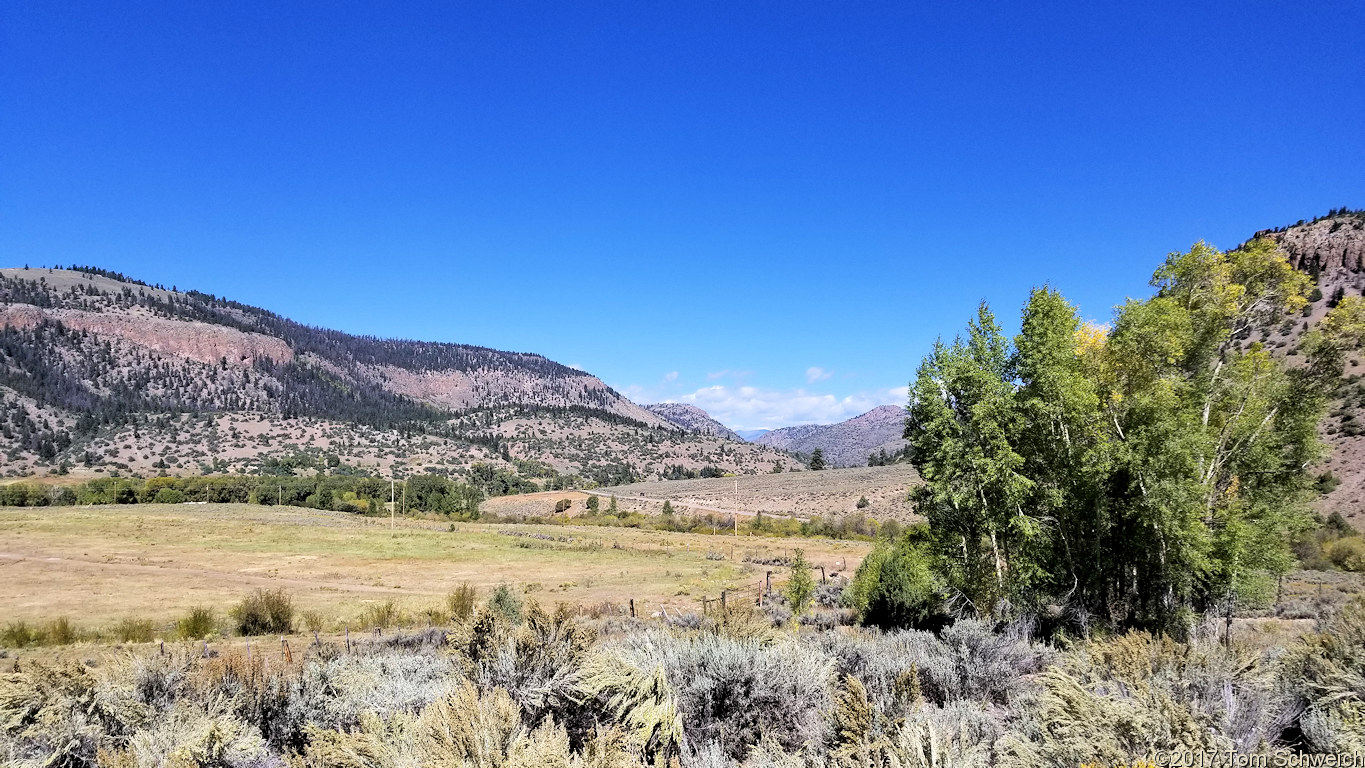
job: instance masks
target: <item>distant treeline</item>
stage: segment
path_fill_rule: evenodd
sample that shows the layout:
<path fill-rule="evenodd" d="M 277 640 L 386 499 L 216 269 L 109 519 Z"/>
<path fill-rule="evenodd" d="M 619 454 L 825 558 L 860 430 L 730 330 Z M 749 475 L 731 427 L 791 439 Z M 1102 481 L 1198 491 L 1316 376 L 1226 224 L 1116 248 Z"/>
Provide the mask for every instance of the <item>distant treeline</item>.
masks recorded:
<path fill-rule="evenodd" d="M 364 514 L 387 512 L 386 505 L 392 497 L 398 513 L 414 512 L 444 514 L 462 520 L 479 519 L 479 504 L 486 496 L 481 488 L 433 474 L 428 474 L 392 482 L 378 478 L 332 475 L 300 477 L 220 476 L 133 478 L 100 478 L 76 485 L 54 486 L 32 483 L 16 483 L 0 486 L 0 506 L 43 506 L 157 503 L 233 503 L 296 506 Z"/>
<path fill-rule="evenodd" d="M 904 527 L 896 520 L 879 521 L 861 512 L 829 517 L 817 516 L 804 520 L 783 515 L 758 513 L 751 517 L 737 521 L 735 516 L 708 512 L 684 513 L 673 509 L 671 503 L 658 515 L 620 508 L 615 497 L 609 497 L 608 507 L 602 509 L 600 497 L 593 496 L 588 500 L 584 511 L 576 511 L 571 500 L 561 500 L 552 514 L 512 517 L 500 517 L 495 514 L 485 515 L 485 522 L 521 523 L 526 524 L 616 527 L 685 533 L 707 534 L 723 537 L 733 536 L 798 537 L 822 537 L 834 539 L 871 540 L 879 537 L 893 542 L 901 533 Z"/>

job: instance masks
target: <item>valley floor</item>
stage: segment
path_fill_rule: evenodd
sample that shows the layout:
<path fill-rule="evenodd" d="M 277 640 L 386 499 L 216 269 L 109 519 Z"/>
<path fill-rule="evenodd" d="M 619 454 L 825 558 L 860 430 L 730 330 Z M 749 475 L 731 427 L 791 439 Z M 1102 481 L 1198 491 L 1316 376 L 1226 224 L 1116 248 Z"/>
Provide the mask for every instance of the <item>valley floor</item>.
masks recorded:
<path fill-rule="evenodd" d="M 468 582 L 483 594 L 504 583 L 548 606 L 561 602 L 577 605 L 626 604 L 633 599 L 639 613 L 700 611 L 702 598 L 717 598 L 722 589 L 752 588 L 776 567 L 749 563 L 787 556 L 802 547 L 813 564 L 831 571 L 854 568 L 871 546 L 868 542 L 716 536 L 620 528 L 457 523 L 399 518 L 390 532 L 390 520 L 310 509 L 228 504 L 0 508 L 0 576 L 7 588 L 0 593 L 0 615 L 10 620 L 46 621 L 65 616 L 81 631 L 94 631 L 128 618 L 146 619 L 167 627 L 194 606 L 209 607 L 224 619 L 228 608 L 257 587 L 289 591 L 299 609 L 321 613 L 330 629 L 339 629 L 370 607 L 391 601 L 411 616 L 445 604 L 446 594 Z"/>
<path fill-rule="evenodd" d="M 878 467 L 863 467 L 729 477 L 645 482 L 600 489 L 594 492 L 601 496 L 615 495 L 623 499 L 647 498 L 657 504 L 647 511 L 657 513 L 664 499 L 683 511 L 696 507 L 697 511 L 730 510 L 749 515 L 758 513 L 799 517 L 837 517 L 860 513 L 879 520 L 911 520 L 914 515 L 908 500 L 910 487 L 919 483 L 918 473 L 908 463 Z M 857 505 L 861 498 L 867 498 L 868 505 L 860 509 Z"/>

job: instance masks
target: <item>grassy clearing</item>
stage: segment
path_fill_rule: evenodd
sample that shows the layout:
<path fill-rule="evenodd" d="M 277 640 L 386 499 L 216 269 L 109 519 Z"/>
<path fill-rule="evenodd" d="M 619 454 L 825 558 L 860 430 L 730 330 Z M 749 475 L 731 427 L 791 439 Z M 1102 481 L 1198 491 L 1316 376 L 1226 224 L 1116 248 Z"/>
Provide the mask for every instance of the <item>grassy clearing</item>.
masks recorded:
<path fill-rule="evenodd" d="M 69 616 L 77 632 L 146 634 L 139 622 L 153 621 L 156 633 L 174 634 L 174 625 L 196 608 L 208 608 L 225 623 L 232 607 L 255 589 L 285 589 L 300 613 L 327 630 L 393 609 L 410 618 L 448 609 L 448 595 L 466 583 L 483 595 L 502 582 L 546 604 L 623 604 L 634 598 L 639 612 L 697 610 L 701 596 L 714 597 L 723 589 L 755 585 L 773 566 L 756 566 L 742 561 L 783 557 L 800 546 L 812 562 L 831 571 L 854 568 L 871 545 L 852 541 L 741 538 L 597 527 L 465 524 L 399 519 L 392 534 L 387 520 L 300 508 L 239 505 L 153 505 L 0 509 L 0 574 L 7 587 L 0 596 L 0 617 L 36 626 Z"/>
<path fill-rule="evenodd" d="M 667 499 L 684 509 L 697 505 L 744 512 L 777 515 L 837 517 L 860 514 L 880 520 L 894 519 L 904 521 L 916 519 L 907 497 L 909 488 L 919 483 L 919 476 L 909 464 L 880 467 L 866 467 L 700 479 L 644 482 L 601 489 L 603 493 L 618 495 L 627 509 L 639 508 L 652 513 L 658 513 L 658 503 L 628 501 L 632 496 L 660 500 Z M 868 507 L 858 508 L 858 500 L 868 498 Z"/>

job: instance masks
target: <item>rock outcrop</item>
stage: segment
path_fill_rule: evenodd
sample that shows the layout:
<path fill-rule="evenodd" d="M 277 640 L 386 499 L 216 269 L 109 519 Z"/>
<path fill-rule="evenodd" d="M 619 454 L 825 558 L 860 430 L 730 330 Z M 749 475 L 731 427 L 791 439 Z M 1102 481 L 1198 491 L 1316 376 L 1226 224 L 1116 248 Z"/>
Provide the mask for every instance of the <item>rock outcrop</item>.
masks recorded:
<path fill-rule="evenodd" d="M 1256 237 L 1267 237 L 1275 240 L 1288 257 L 1291 265 L 1314 276 L 1324 285 L 1334 285 L 1348 281 L 1354 276 L 1365 274 L 1365 212 L 1331 217 L 1277 231 L 1268 230 L 1257 233 Z"/>
<path fill-rule="evenodd" d="M 132 313 L 120 314 L 63 308 L 44 308 L 31 305 L 0 303 L 0 327 L 32 328 L 44 321 L 61 323 L 67 327 L 98 335 L 116 338 L 163 354 L 179 356 L 207 364 L 218 364 L 224 360 L 231 365 L 250 367 L 260 358 L 269 358 L 279 363 L 288 363 L 294 359 L 293 351 L 283 340 L 262 334 L 201 322 L 174 320 Z"/>

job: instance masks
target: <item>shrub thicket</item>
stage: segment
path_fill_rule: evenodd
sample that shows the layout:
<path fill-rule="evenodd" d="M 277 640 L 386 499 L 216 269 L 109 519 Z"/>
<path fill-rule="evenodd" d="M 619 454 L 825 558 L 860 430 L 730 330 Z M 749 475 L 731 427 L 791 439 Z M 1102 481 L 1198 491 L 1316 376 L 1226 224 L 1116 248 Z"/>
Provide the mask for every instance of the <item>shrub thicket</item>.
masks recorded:
<path fill-rule="evenodd" d="M 216 633 L 217 629 L 216 618 L 212 609 L 205 607 L 194 607 L 176 623 L 176 633 L 181 639 L 192 640 L 204 639 Z"/>
<path fill-rule="evenodd" d="M 290 597 L 283 589 L 271 590 L 259 589 L 245 598 L 232 609 L 231 615 L 238 633 L 245 636 L 272 634 L 285 634 L 291 632 L 293 628 L 294 607 Z"/>
<path fill-rule="evenodd" d="M 447 595 L 447 608 L 452 619 L 463 620 L 470 618 L 473 614 L 476 602 L 476 589 L 468 583 L 463 583 Z"/>
<path fill-rule="evenodd" d="M 1213 633 L 1198 629 L 1187 643 L 1137 632 L 1050 650 L 1031 639 L 1026 624 L 997 628 L 985 620 L 962 620 L 936 634 L 912 630 L 786 631 L 746 606 L 669 627 L 605 616 L 594 625 L 562 609 L 551 613 L 530 602 L 514 620 L 485 603 L 471 620 L 418 635 L 389 634 L 354 641 L 350 653 L 327 643 L 302 650 L 292 665 L 272 654 L 235 648 L 204 656 L 198 647 L 95 666 L 25 661 L 20 671 L 0 675 L 0 753 L 15 766 L 261 765 L 332 766 L 585 766 L 631 768 L 668 763 L 686 766 L 1007 766 L 1099 763 L 1128 764 L 1185 747 L 1279 759 L 1295 753 L 1334 754 L 1359 749 L 1365 736 L 1360 680 L 1365 678 L 1365 602 L 1350 605 L 1318 632 L 1276 653 L 1224 646 Z"/>
<path fill-rule="evenodd" d="M 493 592 L 489 599 L 488 604 L 489 609 L 497 614 L 506 621 L 514 623 L 521 621 L 522 611 L 522 601 L 508 584 L 500 584 Z"/>
<path fill-rule="evenodd" d="M 154 624 L 149 620 L 129 617 L 121 620 L 114 626 L 114 636 L 118 641 L 128 643 L 145 643 L 153 641 L 154 631 Z"/>
<path fill-rule="evenodd" d="M 846 593 L 846 601 L 863 623 L 886 628 L 939 626 L 943 621 L 939 581 L 933 569 L 933 562 L 924 539 L 926 533 L 921 525 L 912 529 L 893 541 L 880 541 L 859 566 Z"/>

